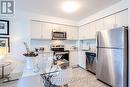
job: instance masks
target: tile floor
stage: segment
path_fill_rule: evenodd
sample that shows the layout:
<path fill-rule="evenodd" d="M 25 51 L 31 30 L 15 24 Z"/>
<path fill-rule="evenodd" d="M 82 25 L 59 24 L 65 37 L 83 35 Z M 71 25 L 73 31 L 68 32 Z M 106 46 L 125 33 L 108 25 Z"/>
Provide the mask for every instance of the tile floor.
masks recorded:
<path fill-rule="evenodd" d="M 80 68 L 74 68 L 72 71 L 74 78 L 73 76 L 73 80 L 70 81 L 68 85 L 68 87 L 110 87 L 106 85 L 96 79 L 95 75 L 91 74 L 91 73 Z M 1 82 L 0 87 L 16 87 L 17 82 L 11 82 L 7 83 L 2 83 Z"/>

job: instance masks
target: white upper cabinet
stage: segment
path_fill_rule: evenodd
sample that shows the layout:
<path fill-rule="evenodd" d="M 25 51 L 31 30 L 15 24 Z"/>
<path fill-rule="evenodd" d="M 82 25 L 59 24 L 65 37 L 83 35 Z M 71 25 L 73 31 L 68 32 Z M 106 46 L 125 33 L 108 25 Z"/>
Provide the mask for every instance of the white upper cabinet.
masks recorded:
<path fill-rule="evenodd" d="M 91 39 L 95 39 L 96 37 L 96 29 L 95 22 L 93 22 L 89 24 L 90 28 L 89 29 L 89 38 Z"/>
<path fill-rule="evenodd" d="M 78 35 L 80 40 L 84 39 L 85 33 L 84 35 L 84 30 L 85 30 L 84 26 L 80 26 L 82 27 L 79 27 L 79 34 Z"/>
<path fill-rule="evenodd" d="M 78 38 L 78 27 L 68 26 L 67 31 L 67 39 L 70 40 L 77 40 Z"/>
<path fill-rule="evenodd" d="M 72 40 L 78 40 L 78 27 L 71 27 L 72 32 L 71 36 L 72 34 Z"/>
<path fill-rule="evenodd" d="M 34 39 L 51 39 L 52 25 L 52 24 L 42 22 L 32 21 L 31 22 L 31 38 Z"/>
<path fill-rule="evenodd" d="M 41 31 L 42 35 L 42 39 L 51 39 L 52 37 L 52 28 L 53 24 L 47 23 L 42 23 L 42 33 Z"/>
<path fill-rule="evenodd" d="M 90 39 L 95 39 L 96 37 L 96 32 L 102 30 L 112 29 L 112 28 L 124 26 L 128 26 L 128 10 L 124 10 L 124 11 L 118 13 L 107 17 L 101 19 L 91 23 L 83 25 L 84 26 L 77 27 L 65 25 L 50 23 L 41 22 L 35 21 L 31 21 L 31 38 L 34 39 L 51 39 L 52 37 L 52 31 L 66 32 L 67 34 L 67 39 L 70 40 L 76 40 L 81 39 L 79 40 Z"/>
<path fill-rule="evenodd" d="M 90 29 L 89 31 L 90 27 L 89 24 L 88 24 L 81 26 L 79 29 L 79 39 L 81 40 L 85 39 L 89 39 L 90 33 Z"/>
<path fill-rule="evenodd" d="M 115 15 L 110 15 L 112 16 L 109 16 L 105 18 L 104 19 L 104 29 L 107 29 L 105 30 L 110 29 L 111 29 L 115 27 L 116 27 L 116 22 L 115 24 L 116 19 L 115 21 Z"/>
<path fill-rule="evenodd" d="M 124 10 L 126 11 L 123 11 L 119 13 L 118 13 L 114 16 L 116 16 L 116 27 L 127 26 L 128 26 L 128 10 Z"/>
<path fill-rule="evenodd" d="M 85 30 L 83 31 L 84 37 L 84 39 L 89 39 L 90 37 L 91 32 L 90 31 L 90 25 L 88 24 L 86 25 L 85 26 Z M 81 32 L 81 34 L 82 34 L 82 33 Z"/>
<path fill-rule="evenodd" d="M 35 21 L 31 21 L 31 38 L 34 39 L 41 39 L 42 35 L 42 32 L 41 34 L 42 30 L 42 23 L 40 22 Z"/>
<path fill-rule="evenodd" d="M 100 31 L 104 29 L 104 19 L 101 19 L 95 22 L 95 27 L 96 29 L 95 28 L 96 32 L 99 31 Z"/>
<path fill-rule="evenodd" d="M 80 40 L 87 39 L 95 39 L 96 37 L 96 32 L 95 28 L 96 30 L 95 26 L 95 22 L 92 23 L 84 25 L 79 28 L 79 38 Z"/>
<path fill-rule="evenodd" d="M 68 26 L 66 25 L 56 24 L 43 22 L 31 21 L 31 38 L 34 39 L 46 39 L 51 40 L 52 36 L 52 31 L 55 32 L 53 31 L 66 32 L 67 34 L 67 39 L 70 40 L 77 40 L 78 38 L 78 27 Z"/>
<path fill-rule="evenodd" d="M 64 32 L 63 25 L 56 24 L 52 24 L 52 30 L 55 31 Z"/>

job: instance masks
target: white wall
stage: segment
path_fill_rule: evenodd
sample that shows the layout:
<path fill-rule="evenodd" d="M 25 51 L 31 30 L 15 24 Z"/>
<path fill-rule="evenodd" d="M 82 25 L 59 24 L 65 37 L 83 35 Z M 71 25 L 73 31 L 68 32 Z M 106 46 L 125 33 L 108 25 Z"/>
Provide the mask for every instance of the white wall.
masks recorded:
<path fill-rule="evenodd" d="M 25 48 L 23 44 L 24 41 L 28 43 L 29 45 L 30 43 L 30 32 L 29 34 L 30 30 L 30 21 L 21 17 L 22 18 L 17 18 L 13 17 L 15 18 L 11 17 L 0 17 L 0 19 L 9 20 L 10 22 L 10 30 L 9 28 L 10 33 L 9 38 L 10 36 L 10 54 L 9 52 L 10 57 L 17 58 L 21 60 L 25 59 L 24 58 L 24 56 L 22 55 L 25 51 Z"/>

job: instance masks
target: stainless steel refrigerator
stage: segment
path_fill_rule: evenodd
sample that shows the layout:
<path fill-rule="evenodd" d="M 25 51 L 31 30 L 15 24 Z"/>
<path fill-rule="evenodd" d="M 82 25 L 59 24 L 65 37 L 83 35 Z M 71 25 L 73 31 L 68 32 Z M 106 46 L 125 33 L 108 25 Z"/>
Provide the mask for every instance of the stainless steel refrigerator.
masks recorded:
<path fill-rule="evenodd" d="M 97 79 L 98 79 L 114 87 L 127 87 L 127 83 L 128 77 L 127 79 L 128 63 L 128 32 L 126 27 L 121 27 L 117 28 L 108 30 L 103 30 L 99 32 L 97 32 L 97 60 L 96 71 L 96 75 Z"/>

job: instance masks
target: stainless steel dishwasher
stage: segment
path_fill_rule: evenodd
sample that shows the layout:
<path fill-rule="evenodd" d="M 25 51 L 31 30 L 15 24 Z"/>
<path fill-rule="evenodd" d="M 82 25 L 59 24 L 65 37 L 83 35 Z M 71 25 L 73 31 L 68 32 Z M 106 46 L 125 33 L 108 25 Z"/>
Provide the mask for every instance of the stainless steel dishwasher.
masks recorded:
<path fill-rule="evenodd" d="M 96 74 L 96 53 L 90 52 L 85 52 L 86 56 L 86 67 L 87 71 L 92 72 L 90 73 Z"/>

